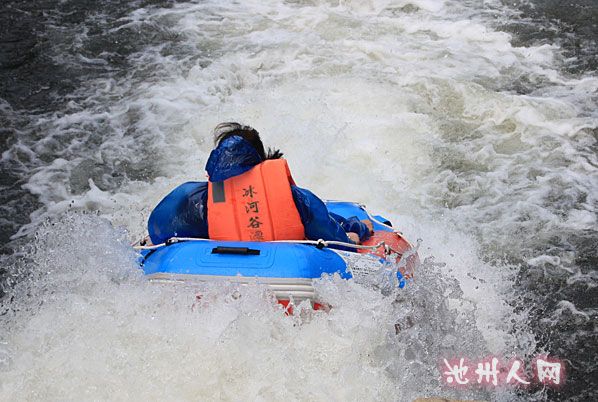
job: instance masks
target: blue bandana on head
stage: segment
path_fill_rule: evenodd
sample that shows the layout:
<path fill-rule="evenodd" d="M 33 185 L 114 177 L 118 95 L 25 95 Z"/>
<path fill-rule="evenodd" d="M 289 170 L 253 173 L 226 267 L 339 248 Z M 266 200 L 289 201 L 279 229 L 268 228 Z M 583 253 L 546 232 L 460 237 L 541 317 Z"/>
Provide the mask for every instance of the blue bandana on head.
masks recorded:
<path fill-rule="evenodd" d="M 240 136 L 235 135 L 228 138 L 223 141 L 211 152 L 206 165 L 206 170 L 209 176 L 210 182 L 219 182 L 244 173 L 263 161 L 259 154 L 250 143 Z"/>

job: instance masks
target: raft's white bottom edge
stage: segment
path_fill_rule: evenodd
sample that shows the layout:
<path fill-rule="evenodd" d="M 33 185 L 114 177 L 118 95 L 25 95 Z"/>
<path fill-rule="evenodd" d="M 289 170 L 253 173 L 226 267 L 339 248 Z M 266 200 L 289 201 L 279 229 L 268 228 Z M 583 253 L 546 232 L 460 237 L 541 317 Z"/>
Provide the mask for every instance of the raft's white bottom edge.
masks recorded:
<path fill-rule="evenodd" d="M 259 277 L 227 276 L 208 275 L 156 273 L 147 275 L 148 279 L 153 283 L 164 284 L 189 284 L 207 282 L 223 281 L 235 283 L 243 285 L 256 284 L 264 284 L 268 286 L 277 299 L 291 299 L 297 304 L 306 299 L 315 300 L 316 294 L 312 283 L 313 279 L 309 278 L 293 278 Z"/>

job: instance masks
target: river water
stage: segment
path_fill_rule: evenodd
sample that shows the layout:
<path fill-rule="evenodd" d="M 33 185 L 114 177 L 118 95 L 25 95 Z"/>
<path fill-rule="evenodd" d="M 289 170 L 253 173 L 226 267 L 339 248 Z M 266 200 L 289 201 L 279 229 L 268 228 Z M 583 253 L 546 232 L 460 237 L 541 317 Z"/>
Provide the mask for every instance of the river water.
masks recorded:
<path fill-rule="evenodd" d="M 598 6 L 591 0 L 562 4 L 556 1 L 260 1 L 6 1 L 0 10 L 1 247 L 0 400 L 398 400 L 435 395 L 492 400 L 596 400 L 597 201 L 598 183 L 597 42 Z M 129 242 L 143 235 L 149 211 L 168 191 L 186 180 L 203 180 L 205 162 L 212 146 L 211 129 L 221 121 L 240 121 L 258 128 L 266 145 L 282 148 L 298 183 L 324 198 L 354 200 L 389 218 L 411 240 L 419 239 L 422 262 L 414 284 L 389 294 L 331 277 L 315 282 L 323 300 L 335 306 L 330 313 L 282 315 L 259 284 L 240 289 L 224 284 L 207 284 L 200 301 L 195 299 L 196 289 L 150 286 L 138 272 Z M 458 390 L 443 384 L 439 363 L 445 357 L 522 359 L 528 367 L 535 356 L 548 354 L 564 361 L 567 378 L 562 388 L 466 387 Z"/>

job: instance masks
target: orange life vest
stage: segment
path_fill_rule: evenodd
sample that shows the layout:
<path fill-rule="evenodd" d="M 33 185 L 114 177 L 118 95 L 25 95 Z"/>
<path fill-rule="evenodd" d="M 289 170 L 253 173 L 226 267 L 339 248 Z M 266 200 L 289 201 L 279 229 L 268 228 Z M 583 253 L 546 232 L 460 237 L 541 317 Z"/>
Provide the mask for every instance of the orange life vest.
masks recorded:
<path fill-rule="evenodd" d="M 294 183 L 285 159 L 275 159 L 262 162 L 243 174 L 228 179 L 222 182 L 208 182 L 208 227 L 210 239 L 219 240 L 250 241 L 300 240 L 305 238 L 304 228 L 293 198 L 290 185 Z"/>

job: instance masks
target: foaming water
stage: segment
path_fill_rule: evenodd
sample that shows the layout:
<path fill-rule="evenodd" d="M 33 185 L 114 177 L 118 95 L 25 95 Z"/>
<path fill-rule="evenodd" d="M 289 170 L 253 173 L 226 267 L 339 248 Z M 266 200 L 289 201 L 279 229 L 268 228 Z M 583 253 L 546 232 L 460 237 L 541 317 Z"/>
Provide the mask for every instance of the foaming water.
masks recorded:
<path fill-rule="evenodd" d="M 275 399 L 406 400 L 431 395 L 512 400 L 513 390 L 454 390 L 441 387 L 438 361 L 445 357 L 483 358 L 488 355 L 528 358 L 537 352 L 574 353 L 575 345 L 558 350 L 546 327 L 564 316 L 580 328 L 591 321 L 592 307 L 556 297 L 544 298 L 542 283 L 557 283 L 568 299 L 575 299 L 579 288 L 595 289 L 595 270 L 579 262 L 582 246 L 595 238 L 597 172 L 595 134 L 597 118 L 592 97 L 598 87 L 598 80 L 591 76 L 568 77 L 558 72 L 559 52 L 555 45 L 512 46 L 510 34 L 493 30 L 487 15 L 459 3 L 422 1 L 310 2 L 179 3 L 170 8 L 140 7 L 109 23 L 101 13 L 91 19 L 103 30 L 99 38 L 89 31 L 72 31 L 77 41 L 73 48 L 57 47 L 66 66 L 111 64 L 114 57 L 125 57 L 127 69 L 97 75 L 82 85 L 65 108 L 32 121 L 17 144 L 3 154 L 3 161 L 14 164 L 41 205 L 17 234 L 32 240 L 13 272 L 18 279 L 5 302 L 0 399 L 60 399 L 72 397 L 144 399 L 158 395 L 166 399 Z M 424 239 L 419 253 L 424 263 L 410 287 L 387 294 L 333 277 L 315 283 L 324 300 L 334 306 L 329 314 L 304 312 L 288 318 L 274 304 L 266 289 L 258 284 L 242 288 L 217 282 L 201 289 L 149 286 L 140 275 L 126 240 L 143 236 L 148 212 L 171 189 L 185 180 L 203 180 L 203 167 L 213 143 L 209 132 L 218 122 L 238 120 L 258 128 L 267 146 L 281 147 L 298 183 L 325 198 L 359 201 L 391 220 L 410 240 Z M 100 53 L 102 41 L 120 41 L 127 52 Z M 540 400 L 547 395 L 531 391 L 525 397 Z M 586 373 L 592 364 L 575 355 Z M 523 82 L 528 90 L 514 91 Z"/>
<path fill-rule="evenodd" d="M 488 350 L 504 352 L 510 326 L 502 317 L 511 313 L 501 305 L 493 307 L 494 317 L 473 314 L 474 309 L 485 309 L 480 297 L 500 303 L 500 284 L 506 279 L 495 273 L 493 283 L 469 279 L 477 284 L 464 293 L 460 288 L 457 270 L 425 261 L 417 283 L 387 295 L 333 275 L 314 282 L 322 301 L 333 306 L 330 312 L 314 312 L 307 306 L 299 306 L 293 316 L 286 316 L 265 285 L 241 286 L 223 283 L 175 287 L 149 284 L 138 270 L 124 232 L 113 229 L 108 221 L 95 215 L 73 214 L 37 229 L 35 245 L 27 254 L 28 277 L 12 289 L 17 301 L 3 305 L 0 396 L 5 400 L 61 399 L 79 397 L 131 399 L 163 398 L 170 399 L 279 399 L 291 395 L 298 399 L 331 400 L 408 400 L 423 394 L 451 394 L 439 387 L 436 358 L 450 352 L 483 353 Z M 474 398 L 488 395 L 474 390 L 453 395 Z M 466 265 L 467 254 L 458 252 L 452 256 Z"/>

